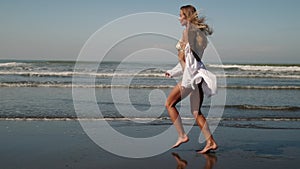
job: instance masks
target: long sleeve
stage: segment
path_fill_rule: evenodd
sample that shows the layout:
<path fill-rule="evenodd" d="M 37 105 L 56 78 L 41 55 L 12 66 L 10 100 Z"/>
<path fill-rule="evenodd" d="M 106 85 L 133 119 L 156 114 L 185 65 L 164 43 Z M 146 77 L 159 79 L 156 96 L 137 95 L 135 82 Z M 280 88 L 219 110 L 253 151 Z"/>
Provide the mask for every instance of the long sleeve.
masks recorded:
<path fill-rule="evenodd" d="M 169 70 L 167 70 L 167 74 L 168 73 L 173 77 L 178 77 L 182 75 L 183 74 L 182 69 L 182 67 L 180 63 L 178 63 L 173 69 Z"/>

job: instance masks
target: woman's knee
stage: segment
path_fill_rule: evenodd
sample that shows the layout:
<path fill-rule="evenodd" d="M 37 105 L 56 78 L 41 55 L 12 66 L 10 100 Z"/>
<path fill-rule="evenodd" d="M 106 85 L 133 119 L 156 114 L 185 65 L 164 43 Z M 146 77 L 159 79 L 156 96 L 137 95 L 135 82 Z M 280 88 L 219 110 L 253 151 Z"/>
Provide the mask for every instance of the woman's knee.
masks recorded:
<path fill-rule="evenodd" d="M 172 101 L 168 100 L 165 102 L 165 106 L 168 110 L 169 109 L 175 106 L 175 105 Z"/>
<path fill-rule="evenodd" d="M 192 113 L 195 119 L 199 116 L 203 116 L 202 112 L 200 110 L 198 111 L 193 111 Z"/>

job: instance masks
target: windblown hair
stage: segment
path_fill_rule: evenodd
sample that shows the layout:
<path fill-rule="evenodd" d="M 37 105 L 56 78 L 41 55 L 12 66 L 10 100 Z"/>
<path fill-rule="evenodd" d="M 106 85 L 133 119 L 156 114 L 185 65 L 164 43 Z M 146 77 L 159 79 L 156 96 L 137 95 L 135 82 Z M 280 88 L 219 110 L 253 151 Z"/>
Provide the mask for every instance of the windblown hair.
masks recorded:
<path fill-rule="evenodd" d="M 191 5 L 187 5 L 183 6 L 179 9 L 181 10 L 188 21 L 194 25 L 192 26 L 194 26 L 202 31 L 206 35 L 211 35 L 213 32 L 213 30 L 205 23 L 206 19 L 205 17 L 198 17 L 198 13 L 195 7 Z"/>

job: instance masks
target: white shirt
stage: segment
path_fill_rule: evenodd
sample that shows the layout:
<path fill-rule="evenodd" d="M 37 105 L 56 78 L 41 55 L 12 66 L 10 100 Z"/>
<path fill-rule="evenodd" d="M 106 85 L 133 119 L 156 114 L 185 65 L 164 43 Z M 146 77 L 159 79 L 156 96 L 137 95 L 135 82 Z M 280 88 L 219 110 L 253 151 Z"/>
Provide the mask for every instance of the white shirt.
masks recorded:
<path fill-rule="evenodd" d="M 184 71 L 182 71 L 182 67 L 180 63 L 178 63 L 173 69 L 166 71 L 173 77 L 177 77 L 182 75 L 182 81 L 181 86 L 185 88 L 190 88 L 195 89 L 195 85 L 199 84 L 202 80 L 203 78 L 202 88 L 205 95 L 209 97 L 216 94 L 217 92 L 217 80 L 215 75 L 206 69 L 204 65 L 201 61 L 197 61 L 195 57 L 193 55 L 192 51 L 191 51 L 189 43 L 187 43 L 185 49 L 185 67 Z"/>

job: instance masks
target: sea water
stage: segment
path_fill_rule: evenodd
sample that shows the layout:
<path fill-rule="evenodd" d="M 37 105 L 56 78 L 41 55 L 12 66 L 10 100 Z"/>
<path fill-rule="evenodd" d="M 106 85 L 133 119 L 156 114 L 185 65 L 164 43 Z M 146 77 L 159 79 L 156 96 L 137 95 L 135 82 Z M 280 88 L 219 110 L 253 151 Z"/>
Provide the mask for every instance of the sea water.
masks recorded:
<path fill-rule="evenodd" d="M 75 120 L 85 117 L 77 114 L 74 108 L 74 90 L 89 91 L 95 91 L 95 101 L 101 112 L 101 116 L 89 114 L 88 109 L 86 118 L 98 120 L 107 120 L 111 121 L 118 120 L 131 121 L 133 119 L 145 122 L 137 125 L 150 124 L 171 124 L 164 106 L 164 102 L 171 89 L 177 84 L 180 79 L 176 78 L 169 79 L 164 77 L 164 72 L 176 65 L 169 63 L 132 63 L 104 62 L 100 64 L 91 62 L 83 62 L 79 63 L 58 61 L 17 61 L 1 60 L 0 65 L 0 120 Z M 281 129 L 300 129 L 300 65 L 244 64 L 206 64 L 207 69 L 214 73 L 218 79 L 218 93 L 226 92 L 226 102 L 218 104 L 211 104 L 211 98 L 205 97 L 202 108 L 202 113 L 207 116 L 210 108 L 219 106 L 224 107 L 224 111 L 217 113 L 221 113 L 219 125 L 233 127 Z M 190 121 L 194 118 L 189 111 L 180 112 L 183 119 Z M 184 99 L 188 101 L 177 106 L 189 109 L 188 99 Z M 121 100 L 126 96 L 129 100 Z M 90 102 L 89 98 L 82 101 Z"/>

